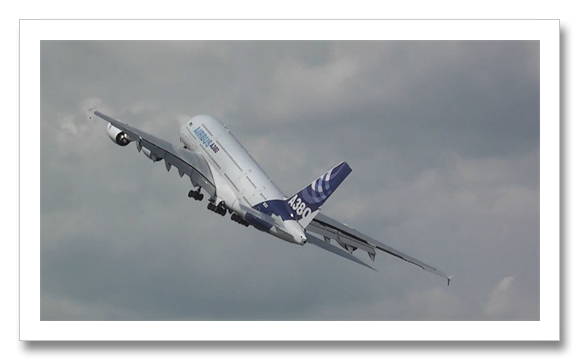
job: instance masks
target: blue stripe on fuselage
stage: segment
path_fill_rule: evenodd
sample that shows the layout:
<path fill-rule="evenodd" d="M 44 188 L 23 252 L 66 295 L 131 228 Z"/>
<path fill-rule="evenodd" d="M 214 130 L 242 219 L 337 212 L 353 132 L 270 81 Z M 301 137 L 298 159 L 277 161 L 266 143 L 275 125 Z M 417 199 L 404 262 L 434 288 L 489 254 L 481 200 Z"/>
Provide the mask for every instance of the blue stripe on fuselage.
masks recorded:
<path fill-rule="evenodd" d="M 259 230 L 265 232 L 269 232 L 269 231 L 272 227 L 269 223 L 262 220 L 254 216 L 250 213 L 246 213 L 244 219 L 250 224 Z"/>
<path fill-rule="evenodd" d="M 267 215 L 271 216 L 275 215 L 280 217 L 283 221 L 296 219 L 290 214 L 294 214 L 290 208 L 285 200 L 275 199 L 258 203 L 252 207 L 252 208 L 257 210 Z"/>

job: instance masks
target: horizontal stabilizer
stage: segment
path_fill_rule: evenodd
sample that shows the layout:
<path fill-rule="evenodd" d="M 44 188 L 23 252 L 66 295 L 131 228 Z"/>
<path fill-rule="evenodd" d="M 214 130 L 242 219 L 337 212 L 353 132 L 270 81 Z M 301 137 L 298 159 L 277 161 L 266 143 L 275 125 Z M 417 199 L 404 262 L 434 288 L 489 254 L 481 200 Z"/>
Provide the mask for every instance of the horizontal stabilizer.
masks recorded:
<path fill-rule="evenodd" d="M 376 271 L 377 270 L 363 262 L 356 257 L 351 254 L 316 237 L 306 232 L 307 242 L 325 250 L 347 259 L 355 262 Z"/>

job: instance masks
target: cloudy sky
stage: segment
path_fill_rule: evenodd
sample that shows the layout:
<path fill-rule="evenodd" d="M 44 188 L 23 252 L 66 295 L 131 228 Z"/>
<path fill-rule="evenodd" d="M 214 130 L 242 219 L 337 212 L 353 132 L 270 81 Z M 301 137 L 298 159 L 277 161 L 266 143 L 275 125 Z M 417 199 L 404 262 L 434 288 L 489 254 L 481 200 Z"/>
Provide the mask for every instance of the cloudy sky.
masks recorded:
<path fill-rule="evenodd" d="M 540 286 L 539 239 L 539 42 L 419 42 L 317 42 L 122 42 L 42 41 L 41 50 L 41 320 L 539 320 Z M 324 206 L 323 212 L 377 239 L 455 276 L 449 288 L 444 280 L 387 254 L 376 255 L 375 272 L 311 246 L 294 246 L 208 211 L 203 203 L 187 198 L 191 182 L 138 154 L 134 146 L 117 147 L 107 138 L 104 120 L 86 118 L 86 110 L 91 106 L 169 141 L 179 143 L 178 127 L 195 114 L 209 114 L 225 123 L 285 194 L 292 194 L 343 159 L 354 170 Z M 354 253 L 368 262 L 366 254 Z"/>

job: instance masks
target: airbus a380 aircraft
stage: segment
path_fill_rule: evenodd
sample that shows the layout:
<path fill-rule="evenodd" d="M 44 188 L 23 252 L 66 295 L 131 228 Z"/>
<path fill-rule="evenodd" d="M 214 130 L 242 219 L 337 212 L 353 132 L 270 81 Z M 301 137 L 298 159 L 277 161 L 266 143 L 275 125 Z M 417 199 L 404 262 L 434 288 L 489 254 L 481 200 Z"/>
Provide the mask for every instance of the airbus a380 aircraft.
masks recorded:
<path fill-rule="evenodd" d="M 112 142 L 124 147 L 132 142 L 136 143 L 137 150 L 155 162 L 163 160 L 168 172 L 173 165 L 181 176 L 188 175 L 194 187 L 189 193 L 189 197 L 199 201 L 203 200 L 202 188 L 209 196 L 208 209 L 224 217 L 229 211 L 232 220 L 245 226 L 252 226 L 290 243 L 301 245 L 309 243 L 370 268 L 374 269 L 351 254 L 358 249 L 365 251 L 373 262 L 378 249 L 418 266 L 450 281 L 451 277 L 441 271 L 369 237 L 342 223 L 320 213 L 321 206 L 351 172 L 349 165 L 345 162 L 340 163 L 291 197 L 285 197 L 245 149 L 222 123 L 207 115 L 195 116 L 180 128 L 180 140 L 183 146 L 174 145 L 90 108 L 89 112 L 107 121 L 107 132 Z M 330 244 L 331 239 L 336 241 L 344 250 Z M 312 234 L 321 235 L 321 239 Z"/>

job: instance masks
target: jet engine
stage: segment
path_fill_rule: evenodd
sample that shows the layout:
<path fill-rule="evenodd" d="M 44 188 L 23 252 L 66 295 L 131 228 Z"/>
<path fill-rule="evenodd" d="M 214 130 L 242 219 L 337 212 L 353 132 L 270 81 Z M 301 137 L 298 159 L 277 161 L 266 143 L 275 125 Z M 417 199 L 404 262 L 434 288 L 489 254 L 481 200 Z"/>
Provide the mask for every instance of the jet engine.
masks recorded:
<path fill-rule="evenodd" d="M 132 140 L 123 132 L 119 129 L 113 126 L 109 123 L 107 127 L 107 132 L 110 139 L 115 143 L 120 146 L 125 146 L 129 144 Z"/>

